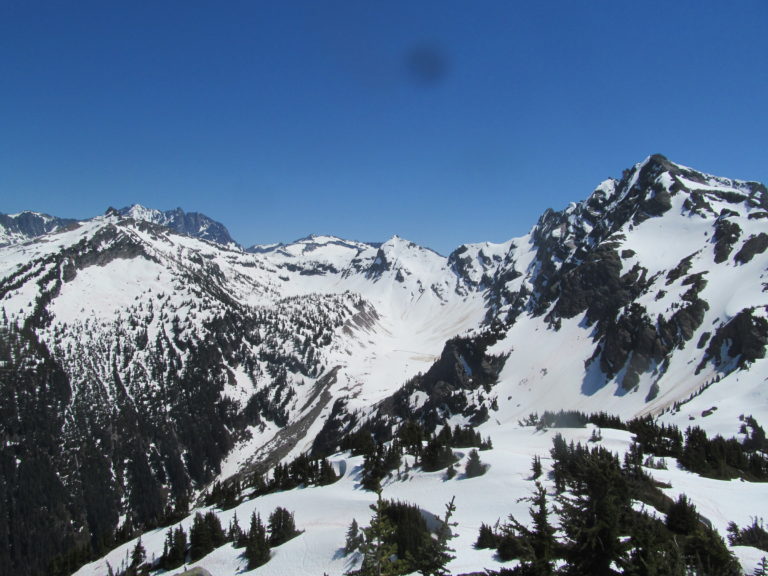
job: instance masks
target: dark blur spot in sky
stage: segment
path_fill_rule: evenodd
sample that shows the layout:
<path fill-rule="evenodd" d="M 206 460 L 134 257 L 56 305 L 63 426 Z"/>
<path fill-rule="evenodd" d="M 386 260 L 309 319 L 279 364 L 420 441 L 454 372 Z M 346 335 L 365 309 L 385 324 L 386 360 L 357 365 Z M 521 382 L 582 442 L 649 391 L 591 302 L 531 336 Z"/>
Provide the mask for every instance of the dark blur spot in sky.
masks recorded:
<path fill-rule="evenodd" d="M 449 71 L 449 63 L 448 58 L 444 50 L 438 46 L 431 44 L 420 44 L 410 48 L 406 53 L 405 58 L 405 66 L 409 79 L 419 84 L 427 86 L 434 86 L 440 84 L 446 77 Z"/>

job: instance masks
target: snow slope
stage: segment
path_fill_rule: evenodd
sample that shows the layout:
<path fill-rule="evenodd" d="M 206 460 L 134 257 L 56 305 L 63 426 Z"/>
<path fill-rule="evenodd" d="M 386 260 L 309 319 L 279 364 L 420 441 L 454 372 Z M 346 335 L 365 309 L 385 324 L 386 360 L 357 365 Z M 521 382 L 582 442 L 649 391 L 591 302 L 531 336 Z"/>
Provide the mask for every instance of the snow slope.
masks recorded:
<path fill-rule="evenodd" d="M 428 473 L 404 466 L 384 485 L 383 496 L 388 499 L 410 502 L 435 515 L 443 515 L 446 502 L 455 497 L 456 538 L 450 542 L 457 556 L 448 566 L 452 573 L 459 574 L 498 568 L 505 565 L 494 558 L 492 550 L 477 550 L 473 547 L 481 523 L 493 525 L 498 519 L 503 523 L 510 514 L 527 524 L 529 503 L 521 499 L 532 494 L 535 485 L 529 476 L 533 455 L 540 455 L 545 473 L 550 467 L 549 451 L 554 434 L 562 433 L 567 441 L 587 443 L 594 428 L 552 430 L 540 432 L 510 424 L 489 423 L 481 429 L 483 433 L 491 435 L 495 448 L 481 452 L 482 461 L 490 467 L 485 475 L 467 480 L 462 473 L 447 481 L 443 471 Z M 313 576 L 326 573 L 330 576 L 339 576 L 356 567 L 356 556 L 343 556 L 345 532 L 354 517 L 362 527 L 368 524 L 371 514 L 369 505 L 375 502 L 376 494 L 360 490 L 358 473 L 362 458 L 340 453 L 331 459 L 344 476 L 331 486 L 302 488 L 262 496 L 226 511 L 214 510 L 225 527 L 236 515 L 241 526 L 246 526 L 252 513 L 257 512 L 264 520 L 279 505 L 295 512 L 297 528 L 305 532 L 274 550 L 270 562 L 249 572 L 241 551 L 226 544 L 190 566 L 203 566 L 214 576 L 231 576 L 235 574 Z M 669 459 L 669 470 L 646 469 L 656 478 L 672 485 L 666 491 L 672 498 L 684 492 L 725 538 L 728 521 L 747 526 L 755 515 L 766 515 L 755 503 L 768 502 L 768 484 L 708 480 L 681 470 Z M 100 560 L 83 567 L 75 576 L 101 576 L 107 572 L 107 563 L 115 569 L 125 565 L 136 540 L 119 547 Z M 603 428 L 601 445 L 622 455 L 631 444 L 631 434 Z M 149 557 L 162 555 L 165 528 L 144 533 L 141 539 Z M 760 551 L 746 547 L 733 547 L 748 574 L 760 559 Z M 455 450 L 463 459 L 458 469 L 462 470 L 468 450 Z M 191 515 L 180 523 L 189 532 Z M 544 484 L 552 494 L 554 485 L 545 480 Z"/>

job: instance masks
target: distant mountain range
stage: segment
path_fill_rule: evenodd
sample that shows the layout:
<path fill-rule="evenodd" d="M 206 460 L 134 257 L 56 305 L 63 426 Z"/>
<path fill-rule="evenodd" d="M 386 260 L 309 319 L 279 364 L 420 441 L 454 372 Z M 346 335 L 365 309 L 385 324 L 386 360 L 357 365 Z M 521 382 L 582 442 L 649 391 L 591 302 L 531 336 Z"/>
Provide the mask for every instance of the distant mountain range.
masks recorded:
<path fill-rule="evenodd" d="M 598 186 L 587 199 L 559 211 L 547 210 L 527 235 L 504 242 L 462 245 L 447 257 L 396 236 L 379 244 L 315 235 L 287 244 L 241 248 L 223 225 L 201 214 L 155 210 L 136 205 L 78 222 L 30 212 L 0 216 L 0 307 L 2 312 L 0 397 L 6 399 L 0 432 L 10 467 L 0 470 L 0 497 L 11 503 L 26 474 L 41 478 L 43 488 L 22 504 L 34 509 L 53 505 L 46 518 L 31 515 L 22 528 L 0 514 L 0 533 L 44 534 L 48 542 L 45 555 L 0 557 L 8 565 L 37 567 L 86 540 L 105 546 L 122 526 L 155 526 L 171 508 L 192 502 L 214 482 L 260 473 L 298 453 L 331 454 L 365 422 L 395 423 L 414 418 L 432 431 L 446 422 L 508 427 L 536 412 L 565 409 L 609 412 L 625 418 L 648 415 L 682 426 L 693 420 L 712 432 L 734 435 L 745 412 L 768 421 L 765 348 L 768 343 L 768 191 L 763 184 L 710 176 L 655 155 Z M 57 508 L 46 499 L 56 493 L 69 504 Z"/>
<path fill-rule="evenodd" d="M 164 211 L 150 209 L 137 204 L 120 209 L 109 208 L 106 213 L 161 225 L 180 234 L 213 242 L 226 246 L 236 245 L 225 226 L 198 212 L 185 212 L 180 208 Z M 16 214 L 0 214 L 0 246 L 22 242 L 54 232 L 65 230 L 77 224 L 77 220 L 60 218 L 30 211 L 26 211 Z"/>

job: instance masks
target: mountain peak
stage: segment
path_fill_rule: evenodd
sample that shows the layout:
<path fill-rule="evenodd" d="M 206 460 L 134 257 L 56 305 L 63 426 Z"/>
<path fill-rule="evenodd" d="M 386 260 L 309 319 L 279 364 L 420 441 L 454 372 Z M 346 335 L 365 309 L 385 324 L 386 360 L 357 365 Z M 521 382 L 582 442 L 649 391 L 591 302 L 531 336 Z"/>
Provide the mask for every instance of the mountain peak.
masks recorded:
<path fill-rule="evenodd" d="M 0 214 L 0 246 L 22 242 L 50 233 L 69 228 L 76 225 L 77 221 L 73 219 L 64 219 L 33 211 L 23 211 L 16 214 Z"/>
<path fill-rule="evenodd" d="M 161 211 L 156 209 L 148 208 L 140 204 L 134 204 L 116 211 L 119 215 L 164 226 L 180 234 L 198 238 L 226 246 L 236 246 L 237 244 L 232 238 L 224 225 L 201 213 L 195 212 L 185 212 L 181 207 L 171 210 Z"/>

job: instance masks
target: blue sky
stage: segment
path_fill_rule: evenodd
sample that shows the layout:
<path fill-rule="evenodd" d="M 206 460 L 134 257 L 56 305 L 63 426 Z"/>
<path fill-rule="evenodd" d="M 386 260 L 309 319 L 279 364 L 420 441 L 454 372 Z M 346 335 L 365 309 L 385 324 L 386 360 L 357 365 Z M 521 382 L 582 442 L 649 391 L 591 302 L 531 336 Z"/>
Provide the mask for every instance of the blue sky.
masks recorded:
<path fill-rule="evenodd" d="M 288 241 L 314 232 L 362 240 L 383 240 L 396 234 L 446 253 L 464 242 L 501 241 L 526 232 L 543 210 L 585 198 L 598 183 L 656 152 L 709 173 L 768 182 L 768 2 L 650 2 L 372 1 L 273 2 L 137 1 L 133 2 L 12 0 L 0 3 L 0 213 L 30 209 L 67 217 L 87 217 L 133 203 L 203 212 L 227 225 L 235 239 L 244 244 Z"/>

